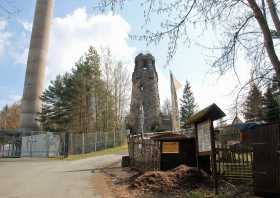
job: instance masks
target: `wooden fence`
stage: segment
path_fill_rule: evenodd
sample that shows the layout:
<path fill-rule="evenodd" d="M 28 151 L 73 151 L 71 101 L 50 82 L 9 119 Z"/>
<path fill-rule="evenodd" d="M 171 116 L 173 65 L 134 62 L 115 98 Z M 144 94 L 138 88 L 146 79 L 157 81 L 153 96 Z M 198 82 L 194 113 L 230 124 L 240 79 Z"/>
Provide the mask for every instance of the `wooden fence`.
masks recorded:
<path fill-rule="evenodd" d="M 145 171 L 160 170 L 160 143 L 156 141 L 154 141 L 148 138 L 143 137 L 140 135 L 131 135 L 129 136 L 128 137 L 128 150 L 130 158 L 130 165 L 138 170 L 143 172 Z"/>
<path fill-rule="evenodd" d="M 216 162 L 217 172 L 220 177 L 223 178 L 231 180 L 236 180 L 241 181 L 248 182 L 252 181 L 253 177 L 252 168 L 253 156 L 253 152 L 251 147 L 252 146 L 239 144 L 239 145 L 232 146 L 226 145 L 221 146 L 217 146 L 216 151 Z"/>

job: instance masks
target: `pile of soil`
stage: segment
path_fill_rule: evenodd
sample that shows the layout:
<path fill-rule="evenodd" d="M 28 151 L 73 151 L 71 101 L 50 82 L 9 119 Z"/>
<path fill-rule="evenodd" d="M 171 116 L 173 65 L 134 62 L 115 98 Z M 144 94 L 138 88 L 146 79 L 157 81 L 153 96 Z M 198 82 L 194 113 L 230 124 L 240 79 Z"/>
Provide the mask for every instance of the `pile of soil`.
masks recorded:
<path fill-rule="evenodd" d="M 162 172 L 164 171 L 149 171 L 135 179 L 135 180 L 131 185 L 132 188 L 136 188 L 140 190 L 146 191 L 163 192 L 170 192 L 175 190 L 178 189 L 189 187 L 195 187 L 202 184 L 209 184 L 210 178 L 207 173 L 202 170 L 193 167 L 189 167 L 185 165 L 181 165 L 170 171 Z"/>

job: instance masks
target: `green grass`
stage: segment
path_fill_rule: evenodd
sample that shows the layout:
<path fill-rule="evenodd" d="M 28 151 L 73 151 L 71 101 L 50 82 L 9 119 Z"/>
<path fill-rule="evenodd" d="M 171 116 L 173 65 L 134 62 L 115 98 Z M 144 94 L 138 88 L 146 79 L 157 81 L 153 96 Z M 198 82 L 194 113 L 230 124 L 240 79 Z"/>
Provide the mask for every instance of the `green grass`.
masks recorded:
<path fill-rule="evenodd" d="M 199 190 L 194 190 L 190 192 L 189 192 L 183 197 L 188 198 L 206 198 L 208 197 L 211 198 L 209 197 L 214 198 L 224 198 L 228 197 L 224 195 L 225 194 L 220 193 L 216 195 L 212 190 L 208 191 L 210 190 L 197 189 Z"/>
<path fill-rule="evenodd" d="M 75 160 L 84 159 L 86 158 L 99 156 L 111 154 L 119 153 L 127 151 L 127 145 L 123 145 L 123 146 L 111 148 L 104 150 L 88 153 L 84 154 L 70 155 L 65 159 L 67 160 Z"/>

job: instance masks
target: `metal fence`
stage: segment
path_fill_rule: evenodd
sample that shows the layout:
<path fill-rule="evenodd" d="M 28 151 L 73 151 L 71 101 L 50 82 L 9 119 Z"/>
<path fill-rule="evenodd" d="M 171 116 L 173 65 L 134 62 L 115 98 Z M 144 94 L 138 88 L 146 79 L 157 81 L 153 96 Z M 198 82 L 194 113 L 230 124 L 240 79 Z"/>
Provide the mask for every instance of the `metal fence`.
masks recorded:
<path fill-rule="evenodd" d="M 0 131 L 0 157 L 59 157 L 63 156 L 64 157 L 70 154 L 80 154 L 87 153 L 114 147 L 122 145 L 127 142 L 127 132 L 126 130 L 111 132 L 103 132 L 81 133 L 53 132 L 45 132 L 9 131 Z"/>
<path fill-rule="evenodd" d="M 70 133 L 69 132 L 68 137 L 66 137 L 68 144 L 68 153 L 71 154 L 79 154 L 93 152 L 110 148 L 123 145 L 127 142 L 127 135 L 128 133 L 125 129 L 124 131 L 110 132 L 103 132 L 81 133 Z"/>
<path fill-rule="evenodd" d="M 21 155 L 21 134 L 17 133 L 14 131 L 0 131 L 0 158 L 7 157 L 20 157 Z"/>

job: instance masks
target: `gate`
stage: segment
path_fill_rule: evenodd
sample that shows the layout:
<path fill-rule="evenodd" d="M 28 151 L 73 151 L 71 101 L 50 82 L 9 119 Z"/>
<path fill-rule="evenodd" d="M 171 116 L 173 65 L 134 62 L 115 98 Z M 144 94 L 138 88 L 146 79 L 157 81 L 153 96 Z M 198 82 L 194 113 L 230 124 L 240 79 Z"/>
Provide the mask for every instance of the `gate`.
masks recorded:
<path fill-rule="evenodd" d="M 231 146 L 227 145 L 219 146 L 216 147 L 216 160 L 217 174 L 222 178 L 228 179 L 232 181 L 245 182 L 251 182 L 253 179 L 252 169 L 253 159 L 253 154 L 251 146 L 246 144 L 237 144 Z"/>
<path fill-rule="evenodd" d="M 0 158 L 7 158 L 30 157 L 66 157 L 68 153 L 68 133 L 43 132 L 28 132 L 24 131 L 4 130 L 0 130 Z"/>
<path fill-rule="evenodd" d="M 0 158 L 16 158 L 21 156 L 21 135 L 19 134 L 20 133 L 8 131 L 10 132 L 5 131 L 1 131 L 0 134 Z"/>
<path fill-rule="evenodd" d="M 279 194 L 280 192 L 280 124 L 270 124 L 268 125 L 263 125 L 250 130 L 248 134 L 250 135 L 252 140 L 254 160 L 253 161 L 254 185 L 254 191 L 258 194 Z"/>

